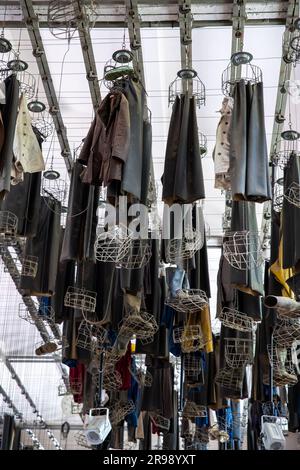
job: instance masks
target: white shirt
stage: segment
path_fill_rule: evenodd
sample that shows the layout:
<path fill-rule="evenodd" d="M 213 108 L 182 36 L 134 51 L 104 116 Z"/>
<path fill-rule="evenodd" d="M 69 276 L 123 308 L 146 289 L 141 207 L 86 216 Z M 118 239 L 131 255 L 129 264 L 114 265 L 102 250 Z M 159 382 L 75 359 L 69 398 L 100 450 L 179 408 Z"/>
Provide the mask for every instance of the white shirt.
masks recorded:
<path fill-rule="evenodd" d="M 16 160 L 15 165 L 19 172 L 22 171 L 26 173 L 33 173 L 43 171 L 45 167 L 44 161 L 41 149 L 36 136 L 32 128 L 31 119 L 27 105 L 27 100 L 24 94 L 21 96 L 19 110 L 17 119 L 13 150 Z"/>
<path fill-rule="evenodd" d="M 234 102 L 232 97 L 225 97 L 223 100 L 222 107 L 220 111 L 221 117 L 217 128 L 216 137 L 216 143 L 213 154 L 214 163 L 216 179 L 215 182 L 215 187 L 220 188 L 229 189 L 230 184 L 229 177 L 229 163 L 230 141 L 230 128 L 233 106 Z"/>

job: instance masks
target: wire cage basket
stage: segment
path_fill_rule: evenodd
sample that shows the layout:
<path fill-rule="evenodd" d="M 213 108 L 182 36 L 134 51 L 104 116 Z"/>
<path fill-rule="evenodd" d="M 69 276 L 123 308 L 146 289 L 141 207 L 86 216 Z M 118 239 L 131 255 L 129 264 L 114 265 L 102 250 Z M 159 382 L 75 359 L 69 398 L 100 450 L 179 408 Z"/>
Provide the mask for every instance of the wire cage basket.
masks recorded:
<path fill-rule="evenodd" d="M 207 417 L 207 410 L 206 406 L 198 405 L 194 402 L 189 400 L 187 400 L 185 404 L 183 409 L 182 416 L 185 418 L 192 419 L 196 417 L 200 417 L 204 418 Z"/>
<path fill-rule="evenodd" d="M 79 447 L 82 447 L 91 450 L 92 448 L 89 444 L 83 431 L 77 431 L 74 435 L 74 439 L 76 443 Z"/>
<path fill-rule="evenodd" d="M 89 312 L 95 312 L 96 306 L 96 300 L 97 292 L 89 291 L 83 288 L 78 288 L 69 286 L 66 293 L 64 301 L 64 306 Z"/>
<path fill-rule="evenodd" d="M 44 177 L 43 179 L 42 177 L 41 193 L 43 197 L 49 197 L 54 199 L 58 201 L 62 204 L 64 204 L 66 200 L 68 192 L 68 186 L 65 180 L 61 179 L 62 178 L 54 179 L 49 179 Z"/>
<path fill-rule="evenodd" d="M 191 91 L 191 96 L 193 96 L 195 100 L 196 104 L 199 108 L 203 105 L 205 105 L 206 100 L 206 96 L 205 85 L 200 79 L 197 72 L 194 69 L 188 68 L 177 71 L 177 77 L 173 80 L 169 86 L 168 95 L 168 105 L 175 103 L 176 97 L 180 97 L 184 92 L 189 87 Z"/>
<path fill-rule="evenodd" d="M 205 292 L 199 289 L 184 289 L 178 291 L 176 297 L 168 298 L 165 302 L 166 305 L 171 306 L 175 310 L 184 313 L 189 313 L 198 312 L 205 308 L 208 304 L 208 298 Z"/>
<path fill-rule="evenodd" d="M 291 204 L 297 207 L 298 208 L 300 208 L 300 187 L 299 183 L 293 182 L 287 189 L 283 197 Z"/>
<path fill-rule="evenodd" d="M 18 219 L 16 215 L 9 211 L 0 211 L 0 235 L 2 235 L 6 237 L 15 237 L 17 233 Z"/>
<path fill-rule="evenodd" d="M 201 132 L 198 132 L 199 143 L 200 151 L 201 158 L 204 158 L 207 154 L 207 148 L 208 150 L 207 143 L 207 136 Z"/>
<path fill-rule="evenodd" d="M 53 0 L 48 3 L 47 23 L 50 31 L 53 36 L 59 39 L 71 40 L 70 39 L 78 36 L 79 23 L 84 25 L 82 26 L 86 28 L 91 28 L 94 26 L 97 16 L 97 4 L 92 0 L 84 0 L 80 2 L 81 13 L 79 9 L 79 2 L 75 0 Z"/>
<path fill-rule="evenodd" d="M 107 368 L 105 366 L 103 376 L 103 388 L 108 391 L 118 391 L 122 386 L 122 377 L 120 373 L 112 368 L 111 367 Z M 99 382 L 99 373 L 96 377 L 94 374 L 94 379 L 96 384 L 100 383 Z"/>
<path fill-rule="evenodd" d="M 202 363 L 201 358 L 198 354 L 185 353 L 183 356 L 183 364 L 184 370 L 186 375 L 191 375 L 193 376 L 200 375 L 202 371 Z"/>
<path fill-rule="evenodd" d="M 134 334 L 137 339 L 146 339 L 154 336 L 154 335 L 158 330 L 158 326 L 156 321 L 153 315 L 143 311 L 139 312 L 133 308 L 129 308 L 125 317 L 120 323 L 119 334 L 120 337 L 124 337 L 131 338 Z"/>
<path fill-rule="evenodd" d="M 38 264 L 39 260 L 38 257 L 26 255 L 22 259 L 22 265 L 21 274 L 22 276 L 35 278 L 37 274 L 38 268 Z"/>
<path fill-rule="evenodd" d="M 259 235 L 257 232 L 245 231 L 238 231 L 234 232 L 226 232 L 223 244 L 223 253 L 225 258 L 232 267 L 241 270 L 247 270 L 256 267 L 260 267 L 264 261 L 263 252 Z"/>
<path fill-rule="evenodd" d="M 263 81 L 262 71 L 259 67 L 254 65 L 250 63 L 253 57 L 250 53 L 246 52 L 239 52 L 234 54 L 233 54 L 229 63 L 229 64 L 222 74 L 221 81 L 222 91 L 225 96 L 232 96 L 233 92 L 234 86 L 237 82 L 242 80 L 249 84 L 255 84 Z"/>
<path fill-rule="evenodd" d="M 125 269 L 139 269 L 147 265 L 150 260 L 152 253 L 151 247 L 148 239 L 133 239 L 133 237 L 130 241 L 129 248 L 122 257 L 119 262 L 120 266 Z"/>
<path fill-rule="evenodd" d="M 127 415 L 131 413 L 135 410 L 135 406 L 132 400 L 124 401 L 118 400 L 113 403 L 113 404 L 110 409 L 110 421 L 112 425 L 117 425 L 123 420 L 124 420 Z"/>
<path fill-rule="evenodd" d="M 236 391 L 236 392 L 240 393 L 242 389 L 244 373 L 244 368 L 236 369 L 225 367 L 226 368 L 221 368 L 218 372 L 215 377 L 215 382 L 224 388 L 224 389 Z"/>
<path fill-rule="evenodd" d="M 43 138 L 45 140 L 51 136 L 53 134 L 54 130 L 54 124 L 52 116 L 46 111 L 42 111 L 44 112 L 38 113 L 31 112 L 32 126 L 36 128 L 39 132 Z"/>
<path fill-rule="evenodd" d="M 0 68 L 0 78 L 3 82 L 9 75 L 15 74 L 17 79 L 19 83 L 19 90 L 20 94 L 24 94 L 29 101 L 35 96 L 36 90 L 36 80 L 34 76 L 26 70 L 18 71 L 14 71 L 8 68 L 4 69 L 5 68 Z"/>
<path fill-rule="evenodd" d="M 203 246 L 204 244 L 204 225 L 202 230 L 195 230 L 191 229 L 185 230 L 182 238 L 175 238 L 168 241 L 166 252 L 166 259 L 168 263 L 172 263 L 177 264 L 178 261 L 186 260 L 192 258 L 198 250 L 199 251 Z"/>
<path fill-rule="evenodd" d="M 178 343 L 181 345 L 181 349 L 183 353 L 189 353 L 199 351 L 205 347 L 206 343 L 204 339 L 200 325 L 188 325 L 184 327 L 178 327 L 174 328 L 173 333 L 173 337 L 174 343 Z"/>
<path fill-rule="evenodd" d="M 58 396 L 64 396 L 69 395 L 71 394 L 70 385 L 68 381 L 67 383 L 63 380 L 61 380 L 58 386 Z"/>
<path fill-rule="evenodd" d="M 36 324 L 36 322 L 39 322 L 41 327 L 44 327 L 44 323 L 45 323 L 51 326 L 55 324 L 55 312 L 53 308 L 49 305 L 45 305 L 38 302 L 34 302 L 34 312 L 32 313 L 31 309 L 26 305 L 24 303 L 20 303 L 18 307 L 18 314 L 19 318 L 26 321 L 31 324 Z"/>
<path fill-rule="evenodd" d="M 221 321 L 224 326 L 240 331 L 245 332 L 253 332 L 254 323 L 253 319 L 249 317 L 245 314 L 237 310 L 228 307 L 224 307 L 218 317 L 218 320 Z"/>
<path fill-rule="evenodd" d="M 78 332 L 76 340 L 76 346 L 83 349 L 91 351 L 99 350 L 99 349 L 104 343 L 106 339 L 107 334 L 107 330 L 102 327 L 103 326 L 92 324 L 83 319 L 78 329 Z"/>
<path fill-rule="evenodd" d="M 228 366 L 234 369 L 240 369 L 244 367 L 248 364 L 252 363 L 253 359 L 253 343 L 252 339 L 232 338 L 224 338 L 225 348 L 225 359 Z"/>
<path fill-rule="evenodd" d="M 162 415 L 161 411 L 156 411 L 158 412 L 150 412 L 149 415 L 151 420 L 157 429 L 158 428 L 164 431 L 169 431 L 170 427 L 170 419 L 166 418 Z"/>
<path fill-rule="evenodd" d="M 297 378 L 295 367 L 292 361 L 291 352 L 285 348 L 271 347 L 271 345 L 268 345 L 268 353 L 270 365 L 273 367 L 273 382 L 275 386 L 294 385 L 298 382 L 298 376 Z"/>
<path fill-rule="evenodd" d="M 273 210 L 278 213 L 280 213 L 282 209 L 284 197 L 284 191 L 283 187 L 284 183 L 284 179 L 282 178 L 278 178 L 280 179 L 277 179 L 274 185 L 274 189 L 273 206 Z"/>
<path fill-rule="evenodd" d="M 130 251 L 131 245 L 131 239 L 128 235 L 126 227 L 119 226 L 115 226 L 108 231 L 99 233 L 96 240 L 94 248 L 96 260 L 102 262 L 109 262 L 118 264 L 127 256 Z"/>
<path fill-rule="evenodd" d="M 137 72 L 134 67 L 132 62 L 134 56 L 132 52 L 128 49 L 126 49 L 126 45 L 124 41 L 122 48 L 114 52 L 111 59 L 106 62 L 104 68 L 103 79 L 102 81 L 106 88 L 110 89 L 118 85 L 120 80 L 125 77 L 133 77 L 137 78 Z"/>
<path fill-rule="evenodd" d="M 278 317 L 273 331 L 273 337 L 274 343 L 276 347 L 291 347 L 294 342 L 300 340 L 300 318 L 294 318 Z"/>
<path fill-rule="evenodd" d="M 280 168 L 282 170 L 289 166 L 291 156 L 295 155 L 298 156 L 299 154 L 299 150 L 297 150 L 297 141 L 284 141 L 283 145 L 284 149 L 279 150 L 272 154 L 271 159 L 272 164 L 276 167 Z"/>

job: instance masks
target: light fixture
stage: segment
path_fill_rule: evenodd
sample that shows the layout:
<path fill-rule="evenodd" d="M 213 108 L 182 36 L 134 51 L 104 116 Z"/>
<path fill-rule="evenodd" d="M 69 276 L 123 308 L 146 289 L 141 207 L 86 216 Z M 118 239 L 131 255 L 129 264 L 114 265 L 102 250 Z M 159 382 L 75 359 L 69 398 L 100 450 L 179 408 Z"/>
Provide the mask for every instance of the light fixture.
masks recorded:
<path fill-rule="evenodd" d="M 186 80 L 195 78 L 196 76 L 197 78 L 197 72 L 193 69 L 189 68 L 185 68 L 183 69 L 182 69 L 177 72 L 177 76 L 182 79 L 186 79 Z"/>
<path fill-rule="evenodd" d="M 112 56 L 113 60 L 118 63 L 122 63 L 122 64 L 131 62 L 133 59 L 133 53 L 129 50 L 125 49 L 122 49 L 115 51 Z"/>
<path fill-rule="evenodd" d="M 50 170 L 46 170 L 43 174 L 43 177 L 50 180 L 55 180 L 59 178 L 60 177 L 60 173 L 57 171 L 52 169 L 48 169 Z"/>
<path fill-rule="evenodd" d="M 46 105 L 40 101 L 36 99 L 30 102 L 29 102 L 27 106 L 29 111 L 35 113 L 40 113 L 46 110 Z"/>
<path fill-rule="evenodd" d="M 10 70 L 14 72 L 22 72 L 28 69 L 28 63 L 20 59 L 13 59 L 7 63 L 7 68 Z"/>
<path fill-rule="evenodd" d="M 233 54 L 232 53 L 231 60 L 232 64 L 236 66 L 243 65 L 249 63 L 250 63 L 253 58 L 253 56 L 252 54 L 248 52 L 241 51 Z"/>
<path fill-rule="evenodd" d="M 290 129 L 289 130 L 283 131 L 281 134 L 282 139 L 289 141 L 294 141 L 299 139 L 300 137 L 300 133 L 294 130 Z"/>

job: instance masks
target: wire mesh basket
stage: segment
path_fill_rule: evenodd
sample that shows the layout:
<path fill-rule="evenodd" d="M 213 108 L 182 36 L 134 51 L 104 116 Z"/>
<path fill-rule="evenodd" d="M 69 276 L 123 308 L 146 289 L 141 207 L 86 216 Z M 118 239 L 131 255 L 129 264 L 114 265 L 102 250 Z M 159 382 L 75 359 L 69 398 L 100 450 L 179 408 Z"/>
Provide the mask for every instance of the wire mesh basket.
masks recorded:
<path fill-rule="evenodd" d="M 292 318 L 278 317 L 274 328 L 273 335 L 274 343 L 276 347 L 291 347 L 294 342 L 300 340 L 300 319 L 296 318 L 294 319 Z"/>
<path fill-rule="evenodd" d="M 294 182 L 287 188 L 287 189 L 284 195 L 284 198 L 291 204 L 297 207 L 298 208 L 300 208 L 300 186 L 298 183 Z"/>
<path fill-rule="evenodd" d="M 89 291 L 83 288 L 78 288 L 69 286 L 67 290 L 64 301 L 65 306 L 89 312 L 95 312 L 96 306 L 96 300 L 97 292 Z"/>
<path fill-rule="evenodd" d="M 204 418 L 207 417 L 207 410 L 206 406 L 198 405 L 194 402 L 189 400 L 187 400 L 185 404 L 183 409 L 182 416 L 185 418 L 191 419 L 196 417 L 200 417 Z"/>
<path fill-rule="evenodd" d="M 156 412 L 150 412 L 149 415 L 151 420 L 155 426 L 157 428 L 167 431 L 170 429 L 170 419 L 166 418 L 162 415 L 160 411 Z"/>
<path fill-rule="evenodd" d="M 223 245 L 223 253 L 225 258 L 232 267 L 241 270 L 247 270 L 252 268 L 261 266 L 264 260 L 259 234 L 257 232 L 245 231 L 237 231 L 235 232 L 230 232 L 226 233 Z"/>
<path fill-rule="evenodd" d="M 63 381 L 65 380 L 61 380 L 58 386 L 58 396 L 63 396 L 70 395 L 70 387 L 69 383 L 67 386 L 66 383 Z"/>
<path fill-rule="evenodd" d="M 227 367 L 223 368 L 221 368 L 216 375 L 215 380 L 216 384 L 217 383 L 225 389 L 235 391 L 239 393 L 240 393 L 242 389 L 244 373 L 244 369 L 234 369 Z"/>
<path fill-rule="evenodd" d="M 135 406 L 132 400 L 126 401 L 117 400 L 112 406 L 110 409 L 110 421 L 112 425 L 116 425 L 126 418 L 126 416 L 135 410 Z"/>
<path fill-rule="evenodd" d="M 86 28 L 91 28 L 94 26 L 97 16 L 97 11 L 95 2 L 92 0 L 85 0 L 80 2 L 73 0 L 51 0 L 48 5 L 47 23 L 50 31 L 53 36 L 59 39 L 71 40 L 70 39 L 78 36 L 79 21 Z M 80 4 L 81 13 L 79 9 L 79 2 Z"/>
<path fill-rule="evenodd" d="M 198 312 L 205 308 L 208 304 L 208 300 L 207 296 L 205 292 L 199 289 L 185 289 L 183 290 L 179 290 L 176 297 L 170 298 L 165 301 L 165 304 L 171 306 L 175 310 L 184 313 L 189 313 Z"/>
<path fill-rule="evenodd" d="M 176 97 L 180 97 L 183 93 L 185 88 L 189 85 L 190 89 L 192 90 L 191 95 L 194 97 L 196 104 L 199 108 L 203 105 L 205 105 L 206 99 L 205 85 L 200 79 L 196 71 L 192 69 L 186 68 L 178 71 L 177 76 L 171 83 L 169 86 L 168 97 L 168 101 L 169 105 L 175 103 Z"/>
<path fill-rule="evenodd" d="M 199 143 L 200 151 L 201 158 L 204 158 L 207 154 L 207 139 L 206 135 L 200 132 L 198 132 Z"/>
<path fill-rule="evenodd" d="M 225 96 L 232 96 L 233 92 L 234 85 L 239 81 L 243 80 L 247 83 L 254 84 L 262 82 L 262 70 L 257 66 L 247 63 L 240 65 L 236 66 L 230 62 L 227 68 L 223 71 L 221 80 L 222 84 L 222 91 Z M 239 72 L 237 75 L 237 71 Z"/>
<path fill-rule="evenodd" d="M 280 213 L 282 209 L 284 197 L 283 190 L 283 185 L 284 183 L 283 178 L 280 178 L 275 182 L 274 187 L 273 208 L 274 212 Z"/>
<path fill-rule="evenodd" d="M 253 359 L 253 343 L 252 339 L 230 338 L 225 338 L 224 342 L 225 344 L 225 360 L 229 367 L 236 369 L 242 368 L 248 364 L 252 363 Z"/>
<path fill-rule="evenodd" d="M 240 331 L 245 332 L 249 332 L 253 331 L 253 325 L 254 323 L 252 319 L 245 314 L 235 309 L 224 307 L 219 315 L 218 320 L 221 321 L 224 326 Z"/>
<path fill-rule="evenodd" d="M 174 343 L 180 343 L 182 352 L 187 353 L 195 352 L 200 350 L 204 348 L 206 343 L 204 339 L 200 325 L 187 325 L 183 327 L 177 327 L 173 329 L 173 337 Z"/>
<path fill-rule="evenodd" d="M 119 336 L 131 338 L 134 334 L 138 339 L 146 339 L 153 336 L 158 330 L 158 326 L 156 321 L 153 315 L 146 312 L 139 312 L 135 310 L 130 308 L 128 313 L 125 318 L 121 321 L 119 332 Z"/>
<path fill-rule="evenodd" d="M 42 184 L 41 193 L 43 197 L 47 197 L 53 198 L 58 201 L 62 204 L 64 204 L 66 200 L 68 192 L 68 187 L 66 181 L 62 179 L 53 179 L 43 178 L 42 180 Z"/>
<path fill-rule="evenodd" d="M 106 339 L 107 334 L 107 330 L 99 325 L 92 324 L 86 321 L 87 320 L 82 320 L 78 329 L 78 332 L 76 340 L 76 346 L 83 349 L 91 351 L 99 350 L 104 343 Z"/>
<path fill-rule="evenodd" d="M 54 130 L 54 124 L 52 116 L 46 111 L 44 111 L 40 113 L 31 113 L 32 122 L 32 126 L 36 128 L 39 132 L 43 138 L 45 140 L 51 136 L 53 134 Z"/>
<path fill-rule="evenodd" d="M 74 439 L 77 445 L 84 448 L 91 450 L 92 448 L 88 443 L 88 442 L 85 435 L 83 431 L 79 431 L 74 434 Z"/>
<path fill-rule="evenodd" d="M 27 98 L 29 100 L 30 100 L 35 96 L 36 90 L 36 81 L 35 76 L 25 70 L 19 71 L 14 71 L 8 68 L 4 68 L 6 69 L 0 69 L 0 77 L 1 81 L 3 81 L 9 76 L 13 74 L 17 76 L 16 77 L 19 83 L 19 90 L 20 94 L 24 94 Z"/>
<path fill-rule="evenodd" d="M 11 237 L 15 237 L 17 233 L 18 219 L 16 215 L 11 212 L 7 211 L 0 211 L 0 234 L 5 236 Z"/>
<path fill-rule="evenodd" d="M 32 256 L 27 255 L 22 258 L 22 267 L 21 274 L 22 276 L 35 278 L 37 274 L 38 268 L 38 261 L 39 261 L 38 257 Z"/>
<path fill-rule="evenodd" d="M 294 364 L 293 364 L 291 355 L 291 351 L 285 348 L 271 347 L 271 345 L 268 345 L 268 353 L 270 365 L 273 367 L 273 381 L 274 385 L 278 386 L 291 385 L 295 385 L 298 381 Z"/>
<path fill-rule="evenodd" d="M 297 141 L 284 141 L 284 144 L 283 144 L 285 148 L 275 152 L 271 157 L 271 161 L 273 165 L 283 170 L 287 167 L 289 166 L 290 160 L 292 155 L 298 155 L 299 153 L 296 148 L 296 145 Z"/>
<path fill-rule="evenodd" d="M 110 367 L 108 368 L 106 367 L 102 370 L 104 370 L 103 377 L 103 388 L 108 391 L 118 391 L 122 386 L 122 378 L 121 374 L 117 371 Z M 97 384 L 99 379 L 99 378 L 99 374 L 96 378 Z"/>
<path fill-rule="evenodd" d="M 185 341 L 191 341 L 196 340 L 202 337 L 202 333 L 201 326 L 199 325 L 188 325 L 180 327 L 175 327 L 173 330 L 173 339 L 174 343 L 182 343 Z"/>
<path fill-rule="evenodd" d="M 119 261 L 120 266 L 125 269 L 139 269 L 145 266 L 150 260 L 152 252 L 150 244 L 148 239 L 130 239 L 129 249 L 125 251 L 124 256 L 121 257 Z"/>
<path fill-rule="evenodd" d="M 202 230 L 195 230 L 189 229 L 185 231 L 182 238 L 177 238 L 169 240 L 168 245 L 167 243 L 166 258 L 167 262 L 177 264 L 178 261 L 180 261 L 192 258 L 198 250 L 199 251 L 203 246 L 204 242 L 204 226 Z"/>
<path fill-rule="evenodd" d="M 184 370 L 187 375 L 198 375 L 201 373 L 202 369 L 202 363 L 201 358 L 199 355 L 195 354 L 185 353 L 183 356 L 183 362 Z"/>
<path fill-rule="evenodd" d="M 100 233 L 97 237 L 94 248 L 95 256 L 96 260 L 102 262 L 120 263 L 128 254 L 130 251 L 132 241 L 130 237 L 127 233 L 127 229 L 119 226 L 115 226 L 114 228 L 109 230 L 110 231 Z"/>

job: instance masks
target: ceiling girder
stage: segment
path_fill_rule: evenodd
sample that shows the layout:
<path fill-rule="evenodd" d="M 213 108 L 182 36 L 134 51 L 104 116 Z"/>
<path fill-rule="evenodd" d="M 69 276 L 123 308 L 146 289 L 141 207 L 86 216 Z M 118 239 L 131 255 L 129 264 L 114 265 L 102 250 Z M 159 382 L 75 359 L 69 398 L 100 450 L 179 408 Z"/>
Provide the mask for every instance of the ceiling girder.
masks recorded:
<path fill-rule="evenodd" d="M 43 84 L 49 107 L 49 111 L 52 115 L 61 150 L 61 154 L 64 159 L 68 173 L 70 173 L 73 165 L 70 146 L 68 140 L 67 133 L 59 106 L 59 104 L 55 89 L 51 75 L 49 66 L 39 28 L 39 20 L 34 8 L 32 0 L 20 0 L 21 9 L 24 21 L 27 28 L 31 43 L 32 44 L 33 54 L 35 56 L 39 71 Z"/>

